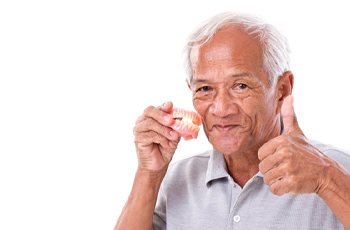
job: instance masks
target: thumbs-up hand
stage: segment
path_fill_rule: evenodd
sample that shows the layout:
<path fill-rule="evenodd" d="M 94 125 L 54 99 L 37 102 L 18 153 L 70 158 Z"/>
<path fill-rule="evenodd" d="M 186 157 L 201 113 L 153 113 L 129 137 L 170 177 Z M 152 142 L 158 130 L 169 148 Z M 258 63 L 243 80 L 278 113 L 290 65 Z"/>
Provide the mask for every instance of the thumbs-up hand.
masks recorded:
<path fill-rule="evenodd" d="M 320 152 L 318 149 L 311 145 L 299 127 L 294 110 L 293 103 L 293 97 L 290 95 L 284 99 L 281 111 L 284 127 L 282 134 L 279 136 L 270 140 L 261 147 L 258 152 L 258 156 L 260 160 L 259 168 L 260 172 L 264 174 L 264 181 L 270 188 L 271 192 L 277 195 L 282 195 L 288 193 L 292 194 L 311 193 L 317 193 L 327 185 L 328 181 L 327 174 L 327 170 L 330 164 L 332 164 L 332 160 Z"/>

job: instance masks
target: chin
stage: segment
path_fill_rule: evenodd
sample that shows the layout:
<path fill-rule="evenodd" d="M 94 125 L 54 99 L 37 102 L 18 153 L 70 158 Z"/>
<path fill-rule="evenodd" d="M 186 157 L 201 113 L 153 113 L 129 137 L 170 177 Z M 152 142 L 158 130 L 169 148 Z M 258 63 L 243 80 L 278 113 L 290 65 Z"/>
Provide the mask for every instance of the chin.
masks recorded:
<path fill-rule="evenodd" d="M 240 152 L 243 148 L 242 144 L 243 140 L 239 138 L 235 138 L 231 137 L 229 138 L 209 138 L 210 143 L 213 145 L 214 149 L 225 155 L 228 154 L 237 153 L 235 152 Z"/>

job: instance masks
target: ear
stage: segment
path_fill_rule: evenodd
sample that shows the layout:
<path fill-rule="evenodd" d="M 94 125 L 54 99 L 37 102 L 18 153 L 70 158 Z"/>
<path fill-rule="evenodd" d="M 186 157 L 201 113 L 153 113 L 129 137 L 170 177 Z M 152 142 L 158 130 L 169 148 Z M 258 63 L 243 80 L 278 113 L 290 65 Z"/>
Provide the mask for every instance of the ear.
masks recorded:
<path fill-rule="evenodd" d="M 285 98 L 289 95 L 293 94 L 292 93 L 294 82 L 294 77 L 291 71 L 286 71 L 283 75 L 278 78 L 277 85 L 277 91 L 278 109 L 278 114 L 281 110 L 281 107 Z"/>

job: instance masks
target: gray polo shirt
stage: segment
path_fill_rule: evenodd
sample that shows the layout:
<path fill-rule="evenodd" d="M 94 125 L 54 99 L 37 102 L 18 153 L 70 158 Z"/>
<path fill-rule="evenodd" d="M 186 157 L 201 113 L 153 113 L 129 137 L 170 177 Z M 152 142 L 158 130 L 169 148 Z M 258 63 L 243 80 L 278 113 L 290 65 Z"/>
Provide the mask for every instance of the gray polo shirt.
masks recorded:
<path fill-rule="evenodd" d="M 314 194 L 290 195 L 276 196 L 270 192 L 268 186 L 264 184 L 262 174 L 258 173 L 247 182 L 242 189 L 228 174 L 223 155 L 215 151 L 209 151 L 171 164 L 161 186 L 153 219 L 153 229 L 177 230 L 186 229 L 206 230 L 225 229 L 263 230 L 280 229 L 296 229 L 300 230 L 307 229 L 324 230 L 345 229 L 321 198 Z M 329 146 L 314 142 L 313 143 L 318 149 L 337 161 L 350 171 L 350 155 Z"/>

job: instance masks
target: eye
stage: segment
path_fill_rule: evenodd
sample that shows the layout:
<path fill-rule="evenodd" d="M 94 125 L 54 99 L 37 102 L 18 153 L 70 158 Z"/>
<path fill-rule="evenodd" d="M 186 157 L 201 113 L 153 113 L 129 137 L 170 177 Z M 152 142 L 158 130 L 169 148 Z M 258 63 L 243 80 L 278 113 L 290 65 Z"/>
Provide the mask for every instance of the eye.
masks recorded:
<path fill-rule="evenodd" d="M 208 86 L 204 86 L 199 88 L 195 91 L 198 92 L 209 92 L 211 89 L 212 88 Z"/>
<path fill-rule="evenodd" d="M 243 83 L 240 83 L 235 86 L 239 89 L 242 90 L 243 90 L 249 87 L 247 86 L 249 85 L 247 85 Z"/>

